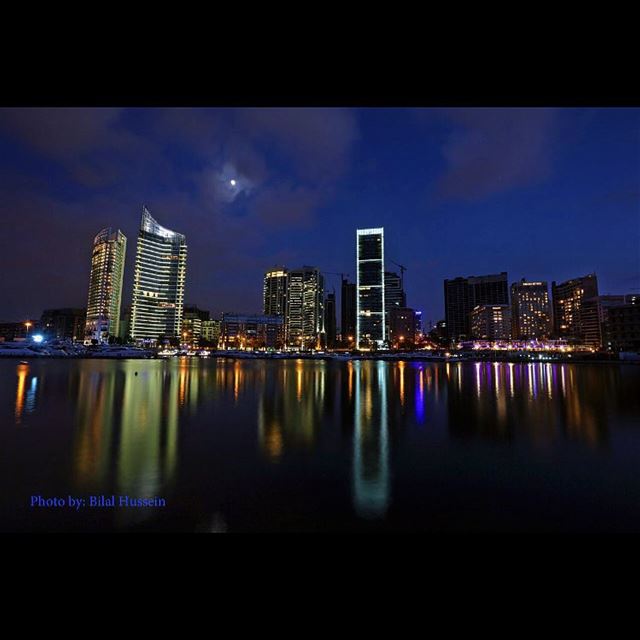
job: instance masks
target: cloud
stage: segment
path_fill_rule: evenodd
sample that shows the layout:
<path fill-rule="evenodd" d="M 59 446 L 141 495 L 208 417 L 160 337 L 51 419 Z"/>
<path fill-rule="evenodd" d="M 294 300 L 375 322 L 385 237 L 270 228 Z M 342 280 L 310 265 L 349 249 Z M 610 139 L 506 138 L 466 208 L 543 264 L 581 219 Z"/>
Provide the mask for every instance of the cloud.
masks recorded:
<path fill-rule="evenodd" d="M 499 193 L 541 182 L 549 176 L 551 169 L 551 141 L 556 119 L 555 111 L 550 109 L 452 109 L 445 112 L 454 128 L 443 145 L 442 151 L 447 167 L 437 184 L 438 195 L 444 198 L 474 201 Z"/>
<path fill-rule="evenodd" d="M 265 109 L 243 109 L 238 112 L 239 121 L 251 137 L 272 142 L 281 150 L 292 158 L 301 177 L 305 179 L 322 182 L 334 180 L 344 173 L 347 168 L 352 148 L 359 135 L 356 119 L 352 111 L 336 108 L 267 108 Z"/>
<path fill-rule="evenodd" d="M 263 191 L 257 198 L 253 207 L 254 215 L 268 228 L 281 228 L 306 227 L 310 225 L 313 220 L 313 214 L 316 208 L 323 202 L 322 193 L 318 190 L 300 186 L 295 186 L 289 182 L 283 182 Z"/>
<path fill-rule="evenodd" d="M 125 110 L 116 108 L 0 108 L 0 131 L 9 137 L 19 141 L 42 156 L 59 163 L 66 168 L 77 183 L 90 188 L 100 188 L 116 182 L 122 175 L 139 170 L 142 164 L 158 169 L 157 150 L 150 141 L 129 131 L 121 121 Z"/>

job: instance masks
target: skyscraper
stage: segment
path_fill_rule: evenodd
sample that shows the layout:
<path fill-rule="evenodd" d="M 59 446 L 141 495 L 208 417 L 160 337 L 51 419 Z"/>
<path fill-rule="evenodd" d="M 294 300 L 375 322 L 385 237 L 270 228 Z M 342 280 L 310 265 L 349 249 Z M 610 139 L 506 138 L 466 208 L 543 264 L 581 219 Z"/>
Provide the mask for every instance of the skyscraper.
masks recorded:
<path fill-rule="evenodd" d="M 286 313 L 287 287 L 287 270 L 283 267 L 275 267 L 266 271 L 264 278 L 263 293 L 263 311 L 264 315 L 269 315 L 284 316 Z"/>
<path fill-rule="evenodd" d="M 356 258 L 357 273 L 356 316 L 356 348 L 361 349 L 368 349 L 373 346 L 382 347 L 386 338 L 385 305 L 384 252 L 384 228 L 379 228 L 357 229 Z"/>
<path fill-rule="evenodd" d="M 156 222 L 146 207 L 144 206 L 138 238 L 134 278 L 131 324 L 131 335 L 134 340 L 156 340 L 161 336 L 176 336 L 180 334 L 183 310 L 186 266 L 187 248 L 185 236 L 163 227 Z"/>
<path fill-rule="evenodd" d="M 387 332 L 386 339 L 390 340 L 390 313 L 393 308 L 402 308 L 406 307 L 406 296 L 404 290 L 401 276 L 394 272 L 385 271 L 384 277 L 385 285 L 385 324 Z"/>
<path fill-rule="evenodd" d="M 343 344 L 349 347 L 355 339 L 356 331 L 356 284 L 348 282 L 349 281 L 343 278 L 341 293 L 341 335 Z"/>
<path fill-rule="evenodd" d="M 320 334 L 324 328 L 324 278 L 319 269 L 309 266 L 304 266 L 299 269 L 290 270 L 288 274 L 286 309 L 286 339 L 288 347 L 297 348 L 304 350 L 316 348 Z"/>
<path fill-rule="evenodd" d="M 512 310 L 511 314 L 512 328 L 512 338 L 517 339 L 537 339 L 547 337 L 551 334 L 551 324 L 550 303 L 547 282 L 527 282 L 524 278 L 519 282 L 511 283 L 511 300 Z"/>
<path fill-rule="evenodd" d="M 326 334 L 326 345 L 330 350 L 336 347 L 336 304 L 335 293 L 328 293 L 325 302 L 325 312 L 324 327 Z"/>
<path fill-rule="evenodd" d="M 509 296 L 506 271 L 501 273 L 481 276 L 458 277 L 454 279 L 444 281 L 444 289 L 446 324 L 449 339 L 457 340 L 470 337 L 471 333 L 470 318 L 471 311 L 478 305 L 500 305 L 509 304 Z"/>
<path fill-rule="evenodd" d="M 554 332 L 557 337 L 580 341 L 584 339 L 581 317 L 582 302 L 586 299 L 598 296 L 597 275 L 593 273 L 585 276 L 576 278 L 558 284 L 552 281 L 552 292 Z"/>
<path fill-rule="evenodd" d="M 120 335 L 119 329 L 122 288 L 126 248 L 126 238 L 120 230 L 115 231 L 111 228 L 105 228 L 98 233 L 94 239 L 93 246 L 89 288 L 85 330 L 85 340 L 89 343 L 94 340 L 102 343 L 107 342 L 110 336 L 116 337 Z"/>

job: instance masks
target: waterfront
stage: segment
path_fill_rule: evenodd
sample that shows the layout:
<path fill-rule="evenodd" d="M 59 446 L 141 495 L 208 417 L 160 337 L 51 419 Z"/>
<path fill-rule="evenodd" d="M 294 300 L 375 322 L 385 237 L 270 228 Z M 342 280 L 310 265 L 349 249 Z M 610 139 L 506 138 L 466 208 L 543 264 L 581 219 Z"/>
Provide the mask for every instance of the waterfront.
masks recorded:
<path fill-rule="evenodd" d="M 640 479 L 636 476 L 640 455 L 640 368 L 632 365 L 535 363 L 267 360 L 173 358 L 165 360 L 35 360 L 23 365 L 14 360 L 0 360 L 0 433 L 2 501 L 0 523 L 1 530 L 254 531 L 640 531 Z M 45 497 L 119 495 L 166 499 L 166 509 L 31 509 L 28 499 L 35 494 Z"/>

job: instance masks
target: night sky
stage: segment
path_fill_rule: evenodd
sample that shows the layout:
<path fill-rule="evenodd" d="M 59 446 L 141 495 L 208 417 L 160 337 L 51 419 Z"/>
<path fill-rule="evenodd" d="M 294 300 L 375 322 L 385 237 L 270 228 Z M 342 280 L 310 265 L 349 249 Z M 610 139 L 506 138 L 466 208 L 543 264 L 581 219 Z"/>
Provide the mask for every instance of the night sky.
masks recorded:
<path fill-rule="evenodd" d="M 0 322 L 38 318 L 44 308 L 86 305 L 92 239 L 100 229 L 110 226 L 122 229 L 128 240 L 123 306 L 130 305 L 137 232 L 143 203 L 162 225 L 186 235 L 188 246 L 186 302 L 214 311 L 260 312 L 263 270 L 277 263 L 292 267 L 309 264 L 331 272 L 346 272 L 355 280 L 355 228 L 385 226 L 386 258 L 406 265 L 405 284 L 409 306 L 422 310 L 425 323 L 443 318 L 443 278 L 508 271 L 510 283 L 521 278 L 562 280 L 596 271 L 601 294 L 640 291 L 640 109 L 0 109 L 0 268 Z M 339 276 L 327 275 L 327 289 L 339 291 Z"/>

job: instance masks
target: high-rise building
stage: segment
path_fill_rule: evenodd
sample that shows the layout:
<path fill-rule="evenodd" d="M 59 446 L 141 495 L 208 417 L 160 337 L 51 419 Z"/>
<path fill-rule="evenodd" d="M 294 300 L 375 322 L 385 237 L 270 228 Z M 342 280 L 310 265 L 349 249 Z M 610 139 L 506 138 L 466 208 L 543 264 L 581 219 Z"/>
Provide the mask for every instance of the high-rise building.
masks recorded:
<path fill-rule="evenodd" d="M 509 305 L 505 304 L 499 305 L 479 305 L 475 307 L 471 313 L 471 334 L 474 339 L 487 340 L 508 340 L 511 335 L 511 317 Z"/>
<path fill-rule="evenodd" d="M 75 341 L 84 340 L 84 334 L 87 312 L 86 308 L 62 308 L 58 309 L 48 309 L 43 311 L 39 325 L 40 330 L 46 339 L 68 340 Z"/>
<path fill-rule="evenodd" d="M 184 301 L 187 248 L 185 236 L 161 226 L 153 218 L 147 208 L 143 207 L 141 223 L 138 239 L 134 277 L 131 328 L 131 335 L 134 340 L 143 340 L 156 341 L 161 336 L 176 337 L 180 335 Z"/>
<path fill-rule="evenodd" d="M 105 228 L 98 233 L 94 239 L 93 246 L 85 330 L 85 341 L 89 343 L 96 341 L 100 343 L 108 342 L 110 336 L 115 337 L 120 336 L 120 315 L 122 288 L 126 249 L 126 238 L 121 231 L 110 228 Z"/>
<path fill-rule="evenodd" d="M 500 305 L 509 304 L 509 296 L 506 271 L 499 274 L 495 274 L 482 276 L 458 277 L 454 279 L 445 279 L 444 284 L 445 314 L 446 326 L 449 338 L 455 340 L 467 338 L 471 336 L 470 317 L 471 311 L 478 305 Z"/>
<path fill-rule="evenodd" d="M 415 344 L 416 330 L 416 318 L 415 311 L 410 308 L 393 306 L 389 312 L 389 319 L 390 323 L 389 330 L 389 339 L 391 346 L 396 348 Z"/>
<path fill-rule="evenodd" d="M 202 331 L 203 323 L 210 319 L 210 312 L 205 310 L 200 309 L 195 305 L 184 305 L 183 309 L 182 330 L 182 339 L 191 344 L 198 344 L 199 340 L 202 336 Z"/>
<path fill-rule="evenodd" d="M 263 290 L 263 311 L 264 315 L 269 315 L 284 316 L 286 313 L 287 287 L 287 269 L 283 267 L 275 267 L 265 271 Z"/>
<path fill-rule="evenodd" d="M 384 228 L 357 229 L 356 260 L 357 271 L 356 320 L 356 349 L 369 349 L 373 347 L 383 347 L 386 337 L 385 303 L 384 252 Z"/>
<path fill-rule="evenodd" d="M 547 282 L 542 281 L 534 282 L 525 281 L 524 277 L 520 282 L 512 283 L 511 287 L 512 325 L 512 335 L 514 339 L 536 339 L 549 337 L 551 333 L 551 322 L 550 303 Z"/>
<path fill-rule="evenodd" d="M 321 334 L 324 328 L 324 278 L 319 269 L 309 266 L 303 266 L 302 268 L 290 270 L 288 274 L 286 325 L 286 340 L 289 347 L 303 350 L 314 349 L 318 347 Z"/>
<path fill-rule="evenodd" d="M 390 311 L 394 308 L 402 308 L 406 307 L 406 296 L 403 287 L 402 277 L 395 272 L 385 271 L 384 277 L 385 287 L 385 324 L 387 332 L 386 338 L 390 340 Z"/>
<path fill-rule="evenodd" d="M 342 342 L 346 347 L 354 344 L 356 333 L 356 284 L 343 279 L 341 291 L 341 332 Z"/>
<path fill-rule="evenodd" d="M 326 344 L 327 348 L 332 349 L 336 347 L 336 303 L 335 292 L 327 294 L 325 302 L 325 310 L 324 327 L 326 335 Z"/>
<path fill-rule="evenodd" d="M 602 295 L 582 300 L 580 318 L 583 335 L 584 344 L 589 347 L 596 350 L 600 350 L 606 347 L 606 328 L 608 321 L 608 313 L 611 308 L 626 304 L 626 295 Z"/>
<path fill-rule="evenodd" d="M 554 332 L 557 337 L 571 339 L 579 342 L 584 340 L 584 334 L 581 319 L 582 300 L 598 296 L 597 275 L 593 273 L 585 276 L 576 278 L 558 284 L 552 281 L 552 297 Z"/>
<path fill-rule="evenodd" d="M 605 329 L 606 345 L 609 350 L 616 352 L 625 351 L 640 353 L 640 297 L 636 294 L 625 295 L 625 303 L 617 306 L 613 306 L 608 309 Z"/>

